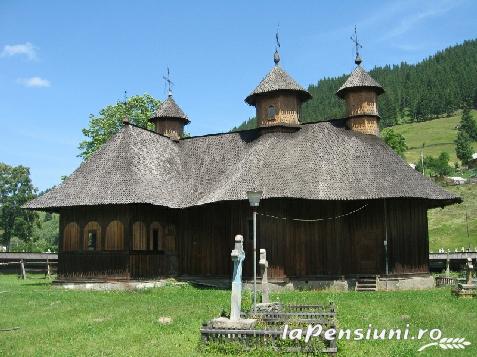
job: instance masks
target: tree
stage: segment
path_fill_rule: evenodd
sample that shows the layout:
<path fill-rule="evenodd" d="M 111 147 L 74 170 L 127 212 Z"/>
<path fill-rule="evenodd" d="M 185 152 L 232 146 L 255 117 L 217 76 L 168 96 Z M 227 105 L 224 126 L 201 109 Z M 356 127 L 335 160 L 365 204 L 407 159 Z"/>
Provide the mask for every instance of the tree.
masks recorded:
<path fill-rule="evenodd" d="M 425 171 L 429 176 L 447 176 L 453 173 L 453 168 L 449 164 L 450 157 L 447 152 L 443 152 L 436 158 L 430 156 L 426 156 L 423 161 L 424 161 L 424 165 Z M 417 161 L 415 169 L 422 173 L 423 169 L 421 161 Z"/>
<path fill-rule="evenodd" d="M 392 148 L 397 154 L 403 158 L 404 158 L 404 154 L 405 152 L 408 148 L 406 144 L 405 139 L 403 135 L 399 133 L 396 133 L 393 129 L 387 128 L 382 130 L 382 137 L 386 144 Z"/>
<path fill-rule="evenodd" d="M 36 190 L 31 182 L 29 168 L 22 166 L 13 167 L 0 162 L 0 228 L 3 232 L 0 237 L 3 244 L 9 248 L 11 239 L 15 236 L 24 241 L 30 240 L 32 234 L 33 226 L 37 218 L 37 214 L 32 211 L 25 210 L 21 208 L 24 204 L 35 197 Z"/>
<path fill-rule="evenodd" d="M 463 108 L 459 127 L 459 131 L 462 131 L 466 133 L 472 141 L 477 141 L 477 124 L 470 112 L 470 110 L 467 106 Z"/>
<path fill-rule="evenodd" d="M 153 125 L 148 121 L 160 105 L 160 101 L 147 94 L 140 96 L 133 96 L 129 98 L 124 102 L 118 102 L 114 105 L 108 105 L 99 111 L 98 117 L 90 113 L 89 127 L 82 130 L 83 134 L 87 139 L 81 142 L 79 146 L 81 153 L 78 155 L 84 159 L 89 157 L 103 144 L 119 131 L 122 126 L 122 121 L 127 117 L 130 123 L 148 129 L 153 129 Z"/>
<path fill-rule="evenodd" d="M 471 143 L 470 137 L 469 136 L 465 131 L 459 130 L 457 138 L 455 141 L 456 147 L 456 153 L 457 157 L 461 160 L 463 164 L 467 164 L 472 158 L 473 150 Z"/>

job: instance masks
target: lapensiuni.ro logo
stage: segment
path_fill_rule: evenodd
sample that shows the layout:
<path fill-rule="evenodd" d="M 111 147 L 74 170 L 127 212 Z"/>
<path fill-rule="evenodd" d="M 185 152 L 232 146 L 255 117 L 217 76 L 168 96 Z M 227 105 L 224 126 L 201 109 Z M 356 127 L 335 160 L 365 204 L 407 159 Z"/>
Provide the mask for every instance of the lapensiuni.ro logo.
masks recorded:
<path fill-rule="evenodd" d="M 322 338 L 326 340 L 340 340 L 340 339 L 357 341 L 368 340 L 421 340 L 428 337 L 432 342 L 426 344 L 421 346 L 417 351 L 422 351 L 430 347 L 436 346 L 445 350 L 454 350 L 464 349 L 472 343 L 461 337 L 450 338 L 442 337 L 442 331 L 439 329 L 423 329 L 419 328 L 415 334 L 412 334 L 408 323 L 404 329 L 382 329 L 374 328 L 370 323 L 366 329 L 361 328 L 353 329 L 341 329 L 329 328 L 325 330 L 320 324 L 314 325 L 310 325 L 306 328 L 289 328 L 288 323 L 284 328 L 281 339 L 300 340 L 304 339 L 305 344 L 309 342 L 311 338 Z"/>

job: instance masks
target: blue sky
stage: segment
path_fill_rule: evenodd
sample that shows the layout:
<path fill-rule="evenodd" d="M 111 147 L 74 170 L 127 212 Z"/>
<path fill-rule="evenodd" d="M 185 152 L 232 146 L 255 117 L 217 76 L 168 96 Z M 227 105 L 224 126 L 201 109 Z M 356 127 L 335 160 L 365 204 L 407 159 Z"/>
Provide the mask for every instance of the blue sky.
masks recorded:
<path fill-rule="evenodd" d="M 227 131 L 255 114 L 253 109 L 242 101 L 273 65 L 274 35 L 279 22 L 282 66 L 305 87 L 321 78 L 350 72 L 353 67 L 353 46 L 349 38 L 355 24 L 364 47 L 361 52 L 366 68 L 405 61 L 413 64 L 443 48 L 477 37 L 477 2 L 473 0 L 397 1 L 205 1 L 24 1 L 1 0 L 0 8 L 0 161 L 13 165 L 21 164 L 31 168 L 33 183 L 42 190 L 57 184 L 61 176 L 70 174 L 80 163 L 77 146 L 82 139 L 81 129 L 87 126 L 89 114 L 122 99 L 124 90 L 130 95 L 148 93 L 162 99 L 167 95 L 162 77 L 169 65 L 174 83 L 174 97 L 193 122 L 186 129 L 193 135 Z"/>

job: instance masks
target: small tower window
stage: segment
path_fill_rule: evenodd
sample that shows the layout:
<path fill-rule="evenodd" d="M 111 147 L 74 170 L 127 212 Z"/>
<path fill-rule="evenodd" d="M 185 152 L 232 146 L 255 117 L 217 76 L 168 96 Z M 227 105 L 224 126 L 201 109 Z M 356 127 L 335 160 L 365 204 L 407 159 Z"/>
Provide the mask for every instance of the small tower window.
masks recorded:
<path fill-rule="evenodd" d="M 276 110 L 275 106 L 271 105 L 270 105 L 267 110 L 267 118 L 268 120 L 272 120 L 275 119 L 276 111 Z"/>
<path fill-rule="evenodd" d="M 87 242 L 88 250 L 92 251 L 96 249 L 97 235 L 97 234 L 96 230 L 92 230 L 88 231 L 88 240 Z"/>

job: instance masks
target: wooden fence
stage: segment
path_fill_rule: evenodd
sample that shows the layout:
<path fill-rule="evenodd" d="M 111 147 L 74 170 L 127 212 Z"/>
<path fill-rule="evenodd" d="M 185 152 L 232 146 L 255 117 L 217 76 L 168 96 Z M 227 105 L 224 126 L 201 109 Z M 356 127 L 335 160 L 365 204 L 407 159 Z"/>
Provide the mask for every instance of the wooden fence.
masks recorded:
<path fill-rule="evenodd" d="M 0 271 L 5 272 L 18 272 L 19 277 L 26 279 L 28 274 L 36 273 L 45 274 L 45 277 L 50 277 L 57 272 L 58 257 L 57 254 L 51 253 L 17 253 L 0 253 Z"/>

